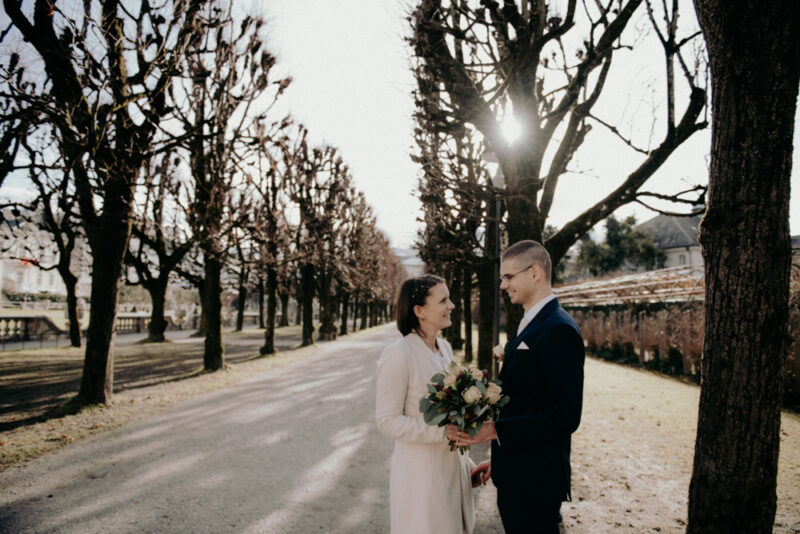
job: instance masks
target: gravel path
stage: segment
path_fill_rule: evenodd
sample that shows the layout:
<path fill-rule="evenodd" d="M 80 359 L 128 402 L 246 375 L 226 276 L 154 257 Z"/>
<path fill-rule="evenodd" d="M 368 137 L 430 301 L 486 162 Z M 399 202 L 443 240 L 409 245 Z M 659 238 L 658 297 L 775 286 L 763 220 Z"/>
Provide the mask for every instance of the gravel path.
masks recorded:
<path fill-rule="evenodd" d="M 0 471 L 0 532 L 47 533 L 379 533 L 388 532 L 388 476 L 392 442 L 377 433 L 374 422 L 375 363 L 383 347 L 398 336 L 392 325 L 358 336 L 320 345 L 313 356 L 250 378 L 233 386 L 192 398 L 150 418 L 72 444 L 37 459 Z M 573 501 L 562 506 L 567 533 L 626 532 L 681 532 L 684 528 L 698 389 L 660 376 L 587 359 L 584 418 L 573 444 Z M 800 417 L 784 415 L 777 532 L 800 532 L 800 445 Z M 488 485 L 480 490 L 477 534 L 502 533 L 494 505 L 494 489 Z M 487 454 L 485 447 L 472 451 L 477 462 Z"/>

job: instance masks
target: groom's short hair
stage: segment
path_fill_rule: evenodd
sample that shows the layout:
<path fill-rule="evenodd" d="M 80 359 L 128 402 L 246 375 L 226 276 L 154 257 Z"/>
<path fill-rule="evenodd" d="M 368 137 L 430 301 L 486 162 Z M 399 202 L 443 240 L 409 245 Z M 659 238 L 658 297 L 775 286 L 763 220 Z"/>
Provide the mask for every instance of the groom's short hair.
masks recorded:
<path fill-rule="evenodd" d="M 552 266 L 549 254 L 542 244 L 534 240 L 524 240 L 511 245 L 502 255 L 502 261 L 520 258 L 520 263 L 537 265 L 542 269 L 546 277 L 546 280 L 550 281 L 552 276 Z"/>

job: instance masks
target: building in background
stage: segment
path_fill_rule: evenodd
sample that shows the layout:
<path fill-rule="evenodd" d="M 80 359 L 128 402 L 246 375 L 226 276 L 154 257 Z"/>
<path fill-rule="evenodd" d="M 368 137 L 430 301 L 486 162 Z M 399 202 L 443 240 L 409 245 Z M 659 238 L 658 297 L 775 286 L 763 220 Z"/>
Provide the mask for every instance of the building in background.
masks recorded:
<path fill-rule="evenodd" d="M 425 266 L 424 262 L 420 259 L 415 250 L 406 248 L 392 248 L 392 252 L 396 255 L 405 269 L 409 277 L 414 277 L 419 276 L 424 273 Z"/>
<path fill-rule="evenodd" d="M 667 257 L 663 268 L 676 267 L 703 267 L 703 261 L 700 246 L 698 240 L 698 228 L 701 218 L 700 216 L 686 217 L 676 217 L 664 215 L 659 215 L 636 226 L 637 229 L 649 236 L 654 243 Z"/>
<path fill-rule="evenodd" d="M 37 221 L 26 221 L 16 217 L 8 210 L 3 210 L 0 226 L 0 288 L 4 297 L 40 295 L 44 297 L 51 295 L 62 297 L 66 296 L 66 288 L 60 275 L 55 269 L 45 270 L 39 266 L 49 267 L 55 265 L 59 256 L 51 235 L 38 227 Z M 72 256 L 72 271 L 78 278 L 76 293 L 78 297 L 89 297 L 91 288 L 91 282 L 87 244 L 79 238 Z"/>

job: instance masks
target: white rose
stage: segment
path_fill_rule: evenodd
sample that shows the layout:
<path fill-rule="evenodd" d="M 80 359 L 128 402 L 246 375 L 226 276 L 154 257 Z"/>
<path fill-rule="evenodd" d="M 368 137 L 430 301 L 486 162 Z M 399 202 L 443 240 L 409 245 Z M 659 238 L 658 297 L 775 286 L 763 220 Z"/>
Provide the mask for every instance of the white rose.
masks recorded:
<path fill-rule="evenodd" d="M 472 404 L 477 402 L 481 399 L 482 395 L 478 388 L 473 386 L 468 389 L 462 393 L 462 396 L 467 403 Z"/>
<path fill-rule="evenodd" d="M 489 404 L 493 404 L 497 403 L 500 399 L 502 390 L 500 386 L 495 383 L 490 382 L 487 387 L 486 397 Z"/>
<path fill-rule="evenodd" d="M 504 355 L 504 347 L 502 344 L 498 344 L 498 345 L 494 347 L 492 351 L 493 355 L 496 359 L 502 360 Z"/>
<path fill-rule="evenodd" d="M 454 387 L 458 378 L 455 375 L 451 374 L 447 374 L 444 378 L 443 383 L 445 388 L 450 387 Z"/>
<path fill-rule="evenodd" d="M 484 374 L 479 368 L 474 367 L 470 367 L 470 372 L 473 378 L 477 380 L 481 380 L 483 378 Z"/>

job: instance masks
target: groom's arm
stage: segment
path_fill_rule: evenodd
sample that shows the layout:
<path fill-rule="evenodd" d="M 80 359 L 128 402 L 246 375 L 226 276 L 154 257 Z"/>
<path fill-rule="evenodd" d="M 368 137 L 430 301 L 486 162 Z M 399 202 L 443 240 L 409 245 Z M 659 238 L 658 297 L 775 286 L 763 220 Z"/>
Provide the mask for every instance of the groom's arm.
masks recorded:
<path fill-rule="evenodd" d="M 582 408 L 584 348 L 580 334 L 570 325 L 565 323 L 555 326 L 542 342 L 545 352 L 541 357 L 545 377 L 546 397 L 545 406 L 540 407 L 533 413 L 503 418 L 496 421 L 494 427 L 498 440 L 504 450 L 512 450 L 558 439 L 575 431 L 579 426 Z"/>

